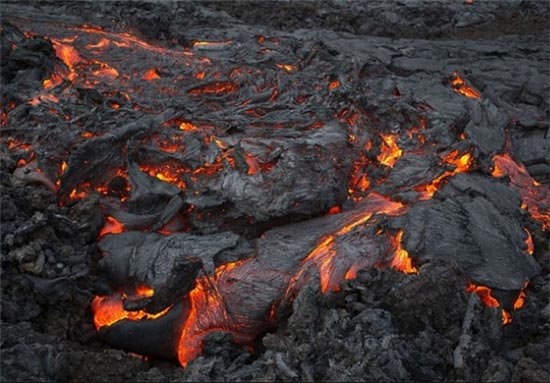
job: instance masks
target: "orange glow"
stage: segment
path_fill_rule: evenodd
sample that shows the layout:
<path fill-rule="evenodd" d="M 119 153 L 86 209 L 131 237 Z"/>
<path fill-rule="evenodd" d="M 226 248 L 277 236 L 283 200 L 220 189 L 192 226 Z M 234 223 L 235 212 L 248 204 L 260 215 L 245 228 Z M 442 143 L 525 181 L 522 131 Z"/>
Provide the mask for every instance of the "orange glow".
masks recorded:
<path fill-rule="evenodd" d="M 97 67 L 98 69 L 92 71 L 92 74 L 95 76 L 111 77 L 115 78 L 119 76 L 119 72 L 114 68 L 107 64 L 103 62 L 95 60 L 92 61 L 93 67 Z"/>
<path fill-rule="evenodd" d="M 394 257 L 391 263 L 392 267 L 404 273 L 409 274 L 413 273 L 418 274 L 418 269 L 412 264 L 412 260 L 409 255 L 407 251 L 403 248 L 401 242 L 403 234 L 403 230 L 400 230 L 392 241 L 395 247 L 395 252 Z"/>
<path fill-rule="evenodd" d="M 527 235 L 525 241 L 527 252 L 528 254 L 533 255 L 534 251 L 534 245 L 532 237 L 530 232 L 526 229 L 524 229 Z"/>
<path fill-rule="evenodd" d="M 54 72 L 50 78 L 43 81 L 43 87 L 45 90 L 49 90 L 53 88 L 62 83 L 63 80 L 61 76 Z"/>
<path fill-rule="evenodd" d="M 18 150 L 27 151 L 32 149 L 32 145 L 27 143 L 22 142 L 10 137 L 5 142 L 7 145 L 9 150 L 13 150 L 17 149 Z"/>
<path fill-rule="evenodd" d="M 65 173 L 68 168 L 68 165 L 66 161 L 62 161 L 60 168 L 61 172 L 60 173 L 61 175 Z"/>
<path fill-rule="evenodd" d="M 206 73 L 203 71 L 199 72 L 198 72 L 193 76 L 197 79 L 201 80 L 205 78 Z"/>
<path fill-rule="evenodd" d="M 248 261 L 244 260 L 225 264 L 218 266 L 212 275 L 200 277 L 196 282 L 194 289 L 189 292 L 190 308 L 189 314 L 184 324 L 180 337 L 178 349 L 178 359 L 181 365 L 185 367 L 187 363 L 195 358 L 200 354 L 202 346 L 202 340 L 206 334 L 215 331 L 228 330 L 235 326 L 235 319 L 227 312 L 224 300 L 217 286 L 227 278 L 230 278 L 230 274 L 237 266 L 241 266 Z M 238 343 L 243 344 L 252 340 L 255 334 L 247 335 L 245 331 L 237 331 L 233 333 L 235 341 Z"/>
<path fill-rule="evenodd" d="M 492 293 L 491 289 L 485 286 L 480 285 L 476 285 L 470 282 L 466 287 L 466 291 L 469 293 L 476 293 L 480 298 L 485 305 L 489 307 L 495 308 L 500 306 L 499 302 L 493 297 L 491 293 Z"/>
<path fill-rule="evenodd" d="M 70 45 L 64 43 L 60 40 L 52 39 L 52 44 L 56 53 L 56 56 L 66 65 L 70 72 L 68 78 L 71 82 L 76 77 L 76 73 L 74 67 L 78 62 L 82 61 L 76 49 Z"/>
<path fill-rule="evenodd" d="M 268 171 L 272 169 L 274 164 L 270 163 L 262 163 L 257 160 L 254 156 L 249 153 L 245 153 L 244 159 L 248 166 L 248 169 L 247 174 L 249 175 L 253 175 L 260 171 Z"/>
<path fill-rule="evenodd" d="M 90 44 L 86 45 L 86 48 L 89 49 L 102 49 L 107 48 L 110 44 L 110 40 L 104 37 L 103 37 L 95 44 Z"/>
<path fill-rule="evenodd" d="M 156 80 L 160 78 L 160 76 L 156 68 L 151 68 L 147 71 L 146 71 L 142 78 L 143 80 L 150 81 Z"/>
<path fill-rule="evenodd" d="M 290 72 L 298 70 L 296 69 L 298 68 L 294 65 L 290 64 L 286 64 L 276 63 L 276 66 L 280 69 L 282 69 L 286 71 L 286 72 Z"/>
<path fill-rule="evenodd" d="M 340 278 L 334 276 L 334 262 L 336 254 L 336 250 L 334 247 L 334 242 L 337 238 L 350 232 L 357 227 L 368 222 L 374 214 L 380 214 L 395 215 L 399 214 L 403 211 L 404 205 L 398 202 L 395 202 L 377 194 L 372 193 L 367 197 L 373 203 L 374 207 L 365 211 L 360 216 L 354 216 L 337 231 L 322 238 L 316 247 L 306 256 L 302 262 L 302 267 L 294 279 L 299 280 L 301 275 L 307 270 L 310 265 L 315 265 L 319 270 L 321 281 L 321 292 L 326 294 L 329 290 L 338 291 Z M 355 266 L 359 268 L 360 264 Z"/>
<path fill-rule="evenodd" d="M 179 126 L 179 129 L 185 131 L 193 132 L 194 131 L 198 131 L 198 130 L 197 126 L 192 123 L 187 121 L 183 121 Z"/>
<path fill-rule="evenodd" d="M 196 96 L 206 94 L 219 94 L 232 93 L 238 90 L 238 85 L 235 83 L 227 81 L 223 82 L 214 82 L 206 84 L 202 86 L 196 87 L 188 90 L 188 94 Z"/>
<path fill-rule="evenodd" d="M 472 161 L 472 155 L 468 152 L 460 156 L 458 150 L 454 150 L 446 156 L 445 156 L 443 160 L 448 163 L 456 166 L 455 173 L 459 173 L 468 171 Z"/>
<path fill-rule="evenodd" d="M 339 80 L 335 79 L 336 80 L 331 80 L 329 83 L 328 88 L 332 90 L 335 89 L 339 88 L 341 84 L 340 84 Z"/>
<path fill-rule="evenodd" d="M 357 270 L 354 264 L 346 273 L 344 277 L 344 279 L 349 280 L 355 279 L 357 276 Z"/>
<path fill-rule="evenodd" d="M 126 319 L 134 321 L 138 321 L 144 319 L 148 319 L 150 320 L 159 318 L 166 314 L 170 310 L 171 306 L 156 314 L 151 314 L 142 310 L 136 311 L 127 311 L 123 309 L 123 301 L 120 294 L 116 294 L 112 296 L 95 296 L 92 301 L 91 306 L 95 328 L 98 330 L 106 326 L 110 326 L 122 320 Z"/>
<path fill-rule="evenodd" d="M 443 159 L 443 161 L 449 164 L 455 165 L 455 169 L 451 171 L 446 171 L 434 179 L 428 184 L 416 187 L 415 190 L 421 193 L 419 200 L 426 200 L 432 198 L 435 193 L 446 179 L 457 174 L 469 171 L 472 160 L 472 155 L 468 152 L 460 156 L 458 150 L 454 150 L 448 154 Z"/>
<path fill-rule="evenodd" d="M 169 164 L 164 164 L 162 165 L 140 165 L 140 169 L 151 176 L 156 178 L 160 180 L 174 185 L 183 190 L 187 189 L 187 185 L 181 176 L 185 169 L 174 169 L 174 167 Z"/>
<path fill-rule="evenodd" d="M 105 217 L 106 221 L 105 224 L 101 230 L 99 234 L 99 238 L 103 237 L 104 235 L 111 234 L 116 234 L 121 233 L 124 231 L 124 227 L 122 223 L 118 221 L 113 217 L 109 216 Z"/>
<path fill-rule="evenodd" d="M 367 175 L 362 171 L 366 165 L 368 160 L 367 157 L 364 156 L 354 162 L 352 174 L 350 180 L 348 187 L 348 194 L 355 202 L 359 202 L 361 198 L 361 195 L 357 195 L 364 192 L 370 187 L 370 182 Z"/>
<path fill-rule="evenodd" d="M 544 231 L 550 230 L 550 190 L 542 185 L 531 177 L 523 164 L 517 163 L 507 154 L 498 154 L 493 157 L 494 169 L 491 173 L 493 177 L 499 177 L 508 176 L 513 187 L 522 196 L 522 207 L 530 213 L 531 217 L 541 223 Z"/>
<path fill-rule="evenodd" d="M 470 283 L 466 286 L 466 291 L 469 293 L 476 293 L 480 298 L 485 305 L 489 307 L 496 308 L 500 307 L 500 303 L 492 295 L 491 289 L 485 286 L 477 285 Z M 528 280 L 524 285 L 515 301 L 513 305 L 513 309 L 515 310 L 519 309 L 523 306 L 525 298 L 525 290 L 528 284 Z M 504 309 L 501 309 L 501 321 L 502 325 L 507 325 L 512 322 L 512 318 L 510 313 Z"/>
<path fill-rule="evenodd" d="M 456 92 L 465 96 L 469 98 L 480 99 L 480 93 L 475 89 L 467 85 L 464 79 L 456 71 L 454 71 L 450 80 L 451 85 Z"/>
<path fill-rule="evenodd" d="M 233 43 L 230 39 L 225 41 L 194 41 L 192 44 L 193 48 L 197 47 L 199 48 L 203 47 L 204 48 L 222 48 Z"/>
<path fill-rule="evenodd" d="M 501 312 L 502 321 L 502 325 L 507 325 L 511 323 L 512 322 L 512 318 L 510 314 L 506 310 L 502 309 Z"/>
<path fill-rule="evenodd" d="M 332 215 L 341 213 L 342 209 L 338 206 L 334 206 L 330 208 L 327 214 L 328 215 Z"/>
<path fill-rule="evenodd" d="M 29 102 L 30 105 L 35 106 L 45 101 L 55 103 L 59 103 L 59 99 L 57 96 L 47 93 L 49 94 L 43 94 L 33 97 Z"/>
<path fill-rule="evenodd" d="M 144 284 L 139 284 L 141 285 L 136 286 L 135 291 L 135 295 L 139 297 L 151 297 L 153 296 L 155 292 L 153 288 Z"/>
<path fill-rule="evenodd" d="M 76 189 L 78 188 L 75 188 L 71 190 L 69 197 L 69 199 L 74 200 L 85 198 L 88 194 L 86 191 L 80 191 Z"/>
<path fill-rule="evenodd" d="M 387 134 L 380 134 L 383 141 L 383 143 L 380 149 L 380 153 L 377 157 L 378 161 L 382 164 L 388 166 L 392 168 L 395 163 L 402 155 L 402 150 L 398 146 L 396 142 L 398 137 L 397 135 Z"/>

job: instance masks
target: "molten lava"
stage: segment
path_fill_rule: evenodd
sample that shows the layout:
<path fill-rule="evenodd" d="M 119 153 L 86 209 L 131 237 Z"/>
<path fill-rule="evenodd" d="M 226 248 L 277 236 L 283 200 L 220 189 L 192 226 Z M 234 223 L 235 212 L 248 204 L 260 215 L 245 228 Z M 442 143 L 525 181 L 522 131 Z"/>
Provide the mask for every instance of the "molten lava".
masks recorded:
<path fill-rule="evenodd" d="M 160 78 L 160 76 L 156 68 L 152 68 L 145 72 L 145 73 L 142 77 L 143 80 L 150 81 L 156 80 Z"/>
<path fill-rule="evenodd" d="M 344 225 L 337 231 L 322 238 L 315 248 L 303 259 L 301 269 L 294 278 L 297 282 L 311 265 L 315 265 L 319 270 L 321 281 L 321 290 L 323 294 L 330 290 L 335 291 L 339 291 L 339 283 L 344 276 L 352 269 L 357 270 L 365 267 L 369 261 L 368 257 L 364 257 L 358 264 L 354 263 L 342 276 L 335 274 L 335 258 L 337 254 L 334 245 L 335 241 L 340 237 L 350 232 L 355 228 L 368 222 L 374 214 L 398 215 L 403 213 L 405 206 L 401 203 L 392 201 L 378 194 L 373 193 L 367 196 L 367 200 L 372 203 L 373 208 L 369 209 L 358 216 L 354 217 Z"/>
<path fill-rule="evenodd" d="M 382 164 L 388 166 L 392 168 L 395 163 L 401 156 L 403 152 L 402 151 L 397 144 L 398 135 L 394 134 L 380 134 L 382 139 L 383 143 L 380 149 L 380 153 L 377 157 L 378 161 Z"/>
<path fill-rule="evenodd" d="M 468 283 L 465 290 L 469 293 L 476 293 L 480 298 L 484 305 L 488 307 L 495 308 L 501 307 L 500 303 L 497 299 L 493 297 L 491 289 L 485 286 Z M 516 310 L 522 307 L 524 302 L 525 294 L 524 290 L 527 286 L 528 282 L 526 282 L 513 305 L 513 309 Z M 506 325 L 511 324 L 512 320 L 511 314 L 505 309 L 501 309 L 501 324 Z"/>
<path fill-rule="evenodd" d="M 403 234 L 403 230 L 400 230 L 395 237 L 393 241 L 395 248 L 395 254 L 393 259 L 391 263 L 391 266 L 396 269 L 407 274 L 413 273 L 418 274 L 418 269 L 412 264 L 412 260 L 409 255 L 407 251 L 403 248 L 401 242 Z"/>
<path fill-rule="evenodd" d="M 534 245 L 532 237 L 530 232 L 526 229 L 524 229 L 527 235 L 525 241 L 527 252 L 528 254 L 533 255 L 534 251 Z"/>
<path fill-rule="evenodd" d="M 542 185 L 531 177 L 524 165 L 516 163 L 508 154 L 498 154 L 493 156 L 494 168 L 491 176 L 498 177 L 508 176 L 513 187 L 522 196 L 522 207 L 528 211 L 533 219 L 539 221 L 542 225 L 543 230 L 550 230 L 550 192 L 548 188 Z"/>
<path fill-rule="evenodd" d="M 454 150 L 444 157 L 443 161 L 456 167 L 452 170 L 447 170 L 443 173 L 434 179 L 430 184 L 418 186 L 415 190 L 421 193 L 419 199 L 420 200 L 427 200 L 432 198 L 436 191 L 440 188 L 447 178 L 457 174 L 469 171 L 472 160 L 472 155 L 468 152 L 462 155 L 456 150 Z"/>
<path fill-rule="evenodd" d="M 164 315 L 170 310 L 171 306 L 156 314 L 151 314 L 142 310 L 136 311 L 127 311 L 123 309 L 123 298 L 121 293 L 110 296 L 95 296 L 92 301 L 91 306 L 94 324 L 97 330 L 98 330 L 106 326 L 111 326 L 116 323 L 125 319 L 135 321 L 146 319 L 150 320 L 159 318 Z"/>
<path fill-rule="evenodd" d="M 466 84 L 465 80 L 455 71 L 452 76 L 450 80 L 451 85 L 456 92 L 465 96 L 469 98 L 480 99 L 480 94 L 477 90 Z"/>
<path fill-rule="evenodd" d="M 108 234 L 114 234 L 121 233 L 124 231 L 124 227 L 122 223 L 118 221 L 113 217 L 109 216 L 106 216 L 105 220 L 106 220 L 105 224 L 101 230 L 99 234 L 100 238 Z"/>

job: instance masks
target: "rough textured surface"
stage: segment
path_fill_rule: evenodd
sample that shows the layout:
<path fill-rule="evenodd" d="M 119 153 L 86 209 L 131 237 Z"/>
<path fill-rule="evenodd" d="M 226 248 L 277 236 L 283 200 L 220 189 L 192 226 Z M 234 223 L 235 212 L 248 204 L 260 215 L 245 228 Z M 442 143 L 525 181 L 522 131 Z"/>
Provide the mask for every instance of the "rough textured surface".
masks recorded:
<path fill-rule="evenodd" d="M 0 155 L 2 311 L 2 381 L 549 381 L 550 263 L 544 213 L 548 216 L 549 134 L 548 3 L 541 1 L 480 1 L 451 3 L 411 1 L 369 2 L 325 1 L 316 3 L 260 2 L 2 2 L 2 113 Z M 174 361 L 181 325 L 192 310 L 188 293 L 197 281 L 212 283 L 228 317 L 206 315 L 212 301 L 197 301 L 204 320 L 189 340 L 202 345 L 202 354 L 183 369 Z M 173 310 L 160 321 L 124 321 L 96 332 L 90 310 L 92 297 L 112 293 L 125 294 L 125 308 L 155 312 L 170 306 Z M 489 286 L 503 307 L 485 307 L 477 295 L 464 292 L 467 281 Z M 388 268 L 396 252 L 406 250 L 420 273 L 407 275 Z M 521 178 L 495 170 L 495 155 L 504 152 L 520 165 Z M 83 60 L 69 68 L 56 51 L 60 44 L 75 44 Z M 456 73 L 480 94 L 480 99 L 467 98 L 450 85 Z M 143 282 L 159 292 L 153 299 L 132 296 L 132 290 Z M 472 156 L 465 174 L 458 174 L 455 153 Z M 382 162 L 393 141 L 402 151 L 390 166 Z M 375 192 L 397 204 L 386 215 Z M 511 311 L 512 324 L 501 327 L 501 308 Z M 106 56 L 97 55 L 102 36 L 110 39 Z M 524 308 L 512 310 L 521 288 L 525 294 Z M 45 89 L 55 72 L 64 74 L 58 85 Z M 125 50 L 122 32 L 138 37 Z M 144 349 L 155 358 L 145 358 L 126 352 Z M 104 235 L 112 218 L 121 224 Z M 223 42 L 216 45 L 196 45 L 197 40 Z M 86 32 L 82 25 L 103 27 Z M 143 80 L 152 67 L 152 82 Z M 437 191 L 426 198 L 429 184 Z M 105 341 L 128 351 L 114 350 Z"/>

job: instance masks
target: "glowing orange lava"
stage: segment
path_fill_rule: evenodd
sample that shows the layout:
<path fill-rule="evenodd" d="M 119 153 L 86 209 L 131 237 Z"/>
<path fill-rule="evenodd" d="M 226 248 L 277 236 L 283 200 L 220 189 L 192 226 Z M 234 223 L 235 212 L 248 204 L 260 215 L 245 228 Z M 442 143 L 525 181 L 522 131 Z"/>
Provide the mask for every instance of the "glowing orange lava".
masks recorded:
<path fill-rule="evenodd" d="M 335 79 L 336 80 L 331 80 L 328 85 L 328 87 L 331 91 L 332 90 L 339 88 L 341 84 L 340 84 L 339 80 Z"/>
<path fill-rule="evenodd" d="M 124 310 L 122 297 L 120 293 L 110 296 L 95 296 L 92 301 L 91 308 L 93 315 L 93 320 L 96 330 L 98 330 L 106 326 L 110 326 L 122 320 L 126 319 L 134 321 L 138 321 L 144 319 L 148 319 L 150 320 L 159 318 L 166 314 L 170 310 L 171 306 L 156 314 L 151 314 L 142 310 L 136 311 L 128 311 Z"/>
<path fill-rule="evenodd" d="M 280 69 L 282 69 L 286 71 L 287 72 L 292 72 L 297 70 L 297 68 L 295 65 L 289 64 L 285 64 L 277 63 L 276 66 Z"/>
<path fill-rule="evenodd" d="M 140 165 L 140 169 L 151 176 L 156 178 L 164 182 L 170 183 L 174 185 L 183 190 L 187 189 L 187 186 L 181 175 L 185 172 L 185 169 L 178 169 L 174 166 L 168 164 L 150 165 Z"/>
<path fill-rule="evenodd" d="M 398 202 L 395 202 L 377 194 L 372 193 L 366 198 L 373 203 L 373 208 L 368 209 L 358 216 L 354 217 L 334 233 L 323 237 L 316 247 L 306 256 L 302 262 L 303 266 L 295 279 L 298 280 L 303 273 L 308 269 L 309 265 L 315 265 L 319 269 L 321 281 L 321 292 L 325 293 L 330 290 L 335 291 L 339 290 L 339 283 L 341 279 L 334 275 L 334 264 L 336 253 L 334 246 L 334 241 L 339 237 L 350 232 L 355 228 L 369 221 L 374 214 L 379 214 L 396 215 L 402 213 L 404 205 Z M 360 269 L 362 265 L 351 265 L 356 269 Z M 365 262 L 369 261 L 365 258 Z"/>
<path fill-rule="evenodd" d="M 61 41 L 62 40 L 52 39 L 52 44 L 56 53 L 56 56 L 66 65 L 70 72 L 68 78 L 71 82 L 77 75 L 74 68 L 76 64 L 82 60 L 77 51 L 74 47 Z"/>
<path fill-rule="evenodd" d="M 431 199 L 435 193 L 446 179 L 457 174 L 469 171 L 472 161 L 472 155 L 468 152 L 462 155 L 456 150 L 454 150 L 444 157 L 442 161 L 455 166 L 455 169 L 451 171 L 448 170 L 437 177 L 428 184 L 420 186 L 414 189 L 421 193 L 419 200 L 424 200 Z"/>
<path fill-rule="evenodd" d="M 123 224 L 118 221 L 113 217 L 109 216 L 106 216 L 106 221 L 104 226 L 101 230 L 99 234 L 100 238 L 108 234 L 114 234 L 121 233 L 125 230 Z"/>
<path fill-rule="evenodd" d="M 141 285 L 136 286 L 135 291 L 135 295 L 139 297 L 151 297 L 153 296 L 155 292 L 154 289 L 149 286 L 143 284 L 139 284 Z"/>
<path fill-rule="evenodd" d="M 248 261 L 244 260 L 225 264 L 218 266 L 212 275 L 198 278 L 194 289 L 189 292 L 188 298 L 190 302 L 190 309 L 189 314 L 184 324 L 180 337 L 178 349 L 178 359 L 181 365 L 185 367 L 187 363 L 195 358 L 200 354 L 202 347 L 201 342 L 205 335 L 211 332 L 230 329 L 234 320 L 227 311 L 223 298 L 220 293 L 217 286 L 234 269 Z M 235 332 L 234 338 L 237 343 L 243 344 L 248 342 L 252 339 L 254 335 L 248 336 L 240 332 Z"/>
<path fill-rule="evenodd" d="M 467 85 L 464 79 L 455 71 L 452 76 L 450 80 L 451 85 L 456 92 L 465 96 L 469 98 L 480 99 L 480 93 L 475 89 Z"/>
<path fill-rule="evenodd" d="M 466 291 L 469 293 L 475 293 L 479 296 L 482 301 L 486 306 L 495 308 L 500 306 L 500 303 L 493 297 L 491 293 L 492 293 L 491 289 L 485 286 L 477 285 L 470 282 L 466 287 Z"/>
<path fill-rule="evenodd" d="M 402 155 L 402 151 L 399 147 L 396 142 L 398 137 L 396 134 L 380 134 L 383 141 L 383 143 L 380 149 L 380 153 L 377 157 L 378 161 L 382 164 L 388 166 L 392 168 L 395 163 Z"/>
<path fill-rule="evenodd" d="M 400 230 L 392 241 L 396 247 L 394 257 L 391 263 L 392 267 L 404 273 L 409 274 L 413 273 L 418 274 L 418 269 L 412 264 L 412 260 L 409 255 L 407 251 L 403 248 L 401 242 L 403 234 L 403 230 Z"/>
<path fill-rule="evenodd" d="M 145 72 L 145 73 L 142 77 L 143 80 L 150 81 L 156 80 L 160 78 L 160 76 L 156 68 L 150 68 L 149 70 Z"/>
<path fill-rule="evenodd" d="M 510 181 L 514 188 L 522 196 L 522 207 L 528 211 L 533 219 L 539 221 L 542 225 L 543 230 L 550 230 L 550 192 L 548 188 L 542 185 L 531 177 L 523 164 L 517 163 L 507 154 L 498 154 L 493 156 L 494 168 L 492 172 L 492 176 L 497 177 L 509 176 Z"/>
<path fill-rule="evenodd" d="M 530 232 L 526 229 L 524 229 L 527 235 L 525 241 L 527 252 L 528 254 L 533 255 L 534 251 L 534 245 L 532 237 Z"/>
<path fill-rule="evenodd" d="M 179 126 L 179 129 L 182 130 L 191 132 L 195 131 L 199 131 L 198 130 L 197 126 L 192 123 L 187 121 L 183 121 Z"/>
<path fill-rule="evenodd" d="M 497 308 L 501 306 L 498 300 L 492 296 L 492 292 L 491 289 L 485 286 L 469 283 L 466 287 L 466 291 L 469 293 L 476 293 L 484 304 L 485 306 L 493 308 Z M 504 309 L 501 308 L 501 323 L 506 326 L 512 322 L 512 318 L 510 313 Z M 523 304 L 523 300 L 525 295 L 523 291 L 527 285 L 527 281 L 525 286 L 520 293 L 514 304 L 514 310 L 521 308 Z"/>

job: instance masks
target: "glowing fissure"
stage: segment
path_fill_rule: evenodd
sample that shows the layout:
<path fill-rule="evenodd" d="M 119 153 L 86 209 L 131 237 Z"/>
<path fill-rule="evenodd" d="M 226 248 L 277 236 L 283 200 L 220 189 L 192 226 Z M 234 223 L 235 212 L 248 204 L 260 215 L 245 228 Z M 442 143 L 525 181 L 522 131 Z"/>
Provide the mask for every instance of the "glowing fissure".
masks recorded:
<path fill-rule="evenodd" d="M 465 290 L 469 293 L 474 293 L 478 295 L 485 306 L 493 308 L 500 308 L 501 306 L 500 302 L 492 295 L 492 290 L 488 287 L 481 285 L 472 283 L 468 283 Z M 523 287 L 520 291 L 518 295 L 513 304 L 513 310 L 517 310 L 523 307 L 524 302 L 525 298 L 525 290 L 528 285 L 528 281 L 526 281 Z M 509 325 L 512 321 L 512 317 L 510 312 L 501 307 L 501 323 L 504 325 Z"/>
<path fill-rule="evenodd" d="M 547 187 L 542 185 L 531 177 L 523 164 L 516 163 L 508 154 L 498 154 L 493 156 L 494 168 L 491 176 L 499 178 L 505 176 L 509 176 L 511 185 L 522 197 L 522 207 L 527 210 L 533 219 L 540 222 L 544 231 L 550 231 L 550 191 Z"/>
<path fill-rule="evenodd" d="M 477 90 L 467 84 L 463 78 L 455 71 L 453 73 L 450 81 L 451 85 L 456 92 L 464 96 L 469 98 L 480 99 L 481 95 Z"/>

